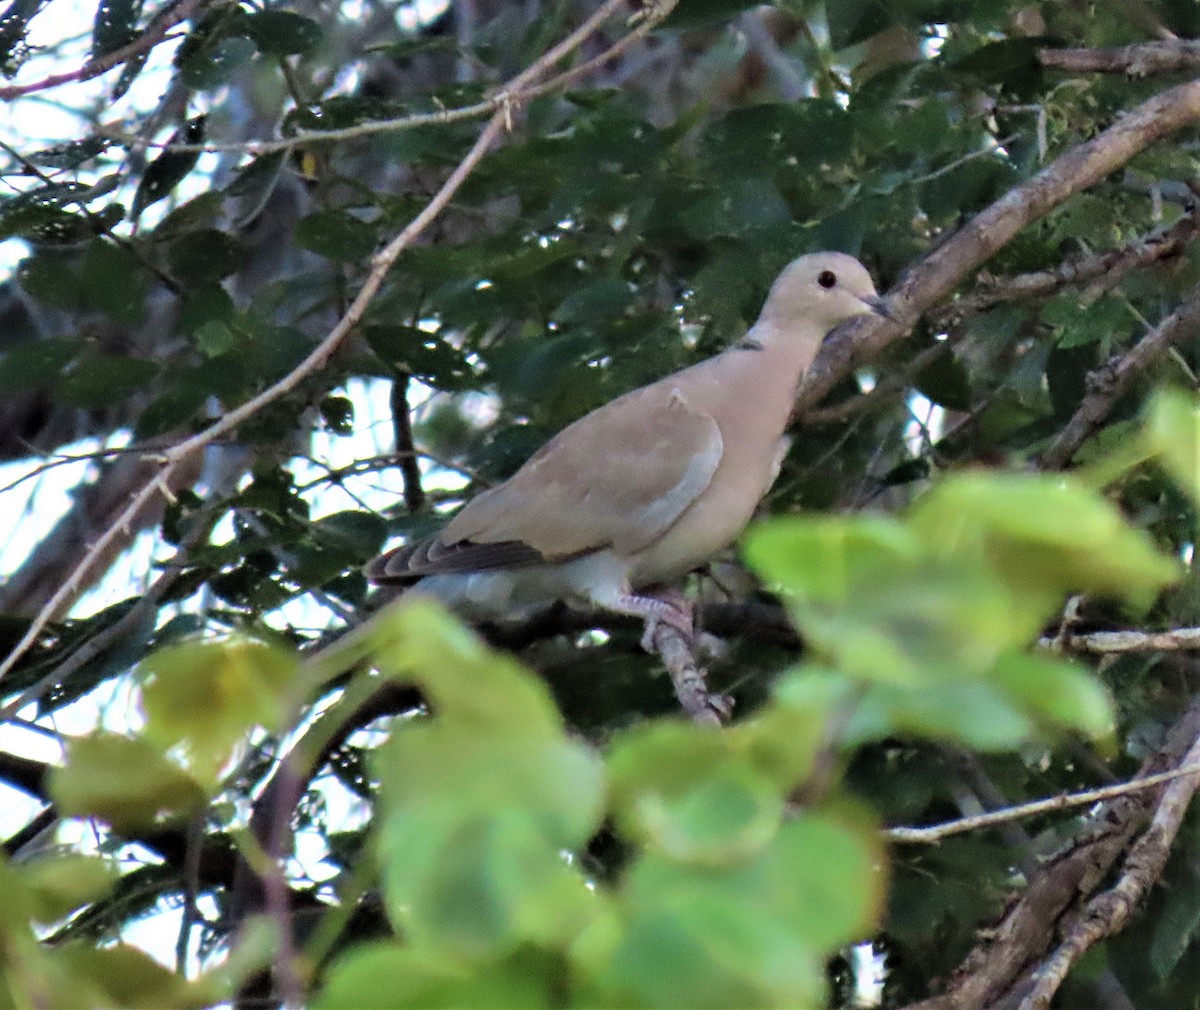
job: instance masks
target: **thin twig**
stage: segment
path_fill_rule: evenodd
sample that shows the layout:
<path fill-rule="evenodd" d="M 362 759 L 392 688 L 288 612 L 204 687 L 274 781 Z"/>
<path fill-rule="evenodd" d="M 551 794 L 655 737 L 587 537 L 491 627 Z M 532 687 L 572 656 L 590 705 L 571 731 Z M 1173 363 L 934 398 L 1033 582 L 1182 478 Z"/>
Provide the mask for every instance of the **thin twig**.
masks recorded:
<path fill-rule="evenodd" d="M 169 7 L 153 18 L 141 35 L 129 43 L 105 55 L 88 61 L 75 70 L 54 74 L 29 84 L 0 87 L 0 101 L 10 101 L 23 96 L 69 83 L 86 81 L 103 74 L 119 65 L 144 54 L 165 40 L 169 29 L 191 17 L 210 0 L 180 0 L 175 4 Z"/>
<path fill-rule="evenodd" d="M 1062 636 L 1044 637 L 1038 641 L 1038 647 L 1055 651 L 1066 651 L 1091 654 L 1113 654 L 1158 651 L 1175 651 L 1200 650 L 1200 627 L 1189 627 L 1157 632 L 1147 632 L 1135 630 L 1107 631 L 1092 632 L 1078 635 L 1071 633 L 1068 627 Z"/>
<path fill-rule="evenodd" d="M 395 376 L 391 392 L 391 408 L 396 462 L 401 472 L 404 501 L 409 513 L 416 513 L 424 505 L 425 497 L 417 454 L 414 447 L 411 410 L 408 398 L 408 392 L 412 374 L 404 370 Z"/>
<path fill-rule="evenodd" d="M 1026 803 L 969 817 L 961 818 L 935 825 L 917 827 L 899 826 L 886 829 L 883 834 L 890 840 L 901 843 L 935 844 L 951 836 L 994 826 L 1041 814 L 1087 805 L 1155 787 L 1182 777 L 1200 775 L 1200 754 L 1194 761 L 1173 770 L 1087 791 L 1066 794 Z"/>

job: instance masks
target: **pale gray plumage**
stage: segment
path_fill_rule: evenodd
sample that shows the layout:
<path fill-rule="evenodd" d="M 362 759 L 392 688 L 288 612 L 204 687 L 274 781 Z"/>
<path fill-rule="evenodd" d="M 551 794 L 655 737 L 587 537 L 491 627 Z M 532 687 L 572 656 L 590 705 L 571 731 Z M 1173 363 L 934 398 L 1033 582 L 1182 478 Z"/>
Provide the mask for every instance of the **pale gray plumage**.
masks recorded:
<path fill-rule="evenodd" d="M 720 354 L 615 399 L 565 428 L 504 483 L 473 498 L 437 536 L 384 553 L 366 568 L 367 577 L 378 583 L 418 585 L 469 615 L 481 618 L 511 616 L 556 599 L 572 599 L 690 630 L 691 616 L 676 604 L 637 590 L 667 585 L 712 558 L 736 539 L 779 471 L 784 433 L 798 386 L 828 332 L 851 317 L 884 311 L 868 272 L 856 259 L 840 253 L 818 253 L 794 259 L 776 279 L 757 322 L 739 342 Z"/>

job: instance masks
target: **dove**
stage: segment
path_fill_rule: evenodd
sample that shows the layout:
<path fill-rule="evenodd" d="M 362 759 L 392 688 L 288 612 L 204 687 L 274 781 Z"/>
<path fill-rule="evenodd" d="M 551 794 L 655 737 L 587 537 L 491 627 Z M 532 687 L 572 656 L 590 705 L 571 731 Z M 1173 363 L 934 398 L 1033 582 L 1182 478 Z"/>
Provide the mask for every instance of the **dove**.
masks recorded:
<path fill-rule="evenodd" d="M 733 544 L 779 473 L 787 443 L 784 434 L 800 383 L 829 331 L 853 317 L 887 313 L 866 268 L 850 255 L 826 252 L 800 256 L 785 267 L 773 284 L 757 321 L 741 339 L 716 355 L 614 399 L 561 430 L 506 481 L 473 497 L 437 535 L 389 550 L 364 568 L 368 580 L 385 585 L 415 585 L 472 620 L 519 617 L 560 599 L 643 619 L 648 643 L 660 621 L 693 636 L 691 604 L 670 586 Z"/>

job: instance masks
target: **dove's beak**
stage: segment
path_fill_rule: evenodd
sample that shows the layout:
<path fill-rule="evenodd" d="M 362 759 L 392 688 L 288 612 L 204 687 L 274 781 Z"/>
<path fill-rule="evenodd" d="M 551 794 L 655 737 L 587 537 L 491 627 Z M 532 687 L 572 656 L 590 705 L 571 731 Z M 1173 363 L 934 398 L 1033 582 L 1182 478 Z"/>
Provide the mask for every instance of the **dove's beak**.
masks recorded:
<path fill-rule="evenodd" d="M 889 320 L 893 318 L 884 299 L 880 296 L 876 295 L 870 296 L 860 296 L 860 300 L 871 310 L 871 312 Z"/>

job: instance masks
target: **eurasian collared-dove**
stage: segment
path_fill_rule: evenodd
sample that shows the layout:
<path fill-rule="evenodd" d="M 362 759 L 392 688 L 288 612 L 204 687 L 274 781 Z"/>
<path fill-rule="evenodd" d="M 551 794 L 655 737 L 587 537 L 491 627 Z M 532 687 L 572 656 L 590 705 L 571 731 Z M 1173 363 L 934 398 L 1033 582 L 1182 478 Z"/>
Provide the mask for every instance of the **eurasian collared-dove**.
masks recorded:
<path fill-rule="evenodd" d="M 474 497 L 436 536 L 391 550 L 368 564 L 365 575 L 379 584 L 419 584 L 461 612 L 480 618 L 511 616 L 558 599 L 583 601 L 646 620 L 648 637 L 658 621 L 692 634 L 691 610 L 676 598 L 655 596 L 652 588 L 666 586 L 712 558 L 737 538 L 778 473 L 786 445 L 783 435 L 800 381 L 830 329 L 855 316 L 885 312 L 867 270 L 855 259 L 838 252 L 800 256 L 784 269 L 774 283 L 757 322 L 742 339 L 722 353 L 613 400 L 568 426 L 539 450 L 507 481 Z"/>

